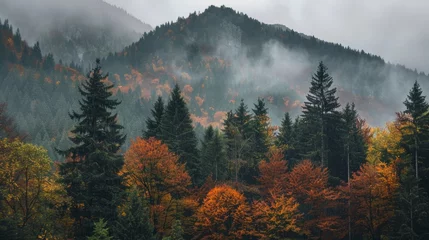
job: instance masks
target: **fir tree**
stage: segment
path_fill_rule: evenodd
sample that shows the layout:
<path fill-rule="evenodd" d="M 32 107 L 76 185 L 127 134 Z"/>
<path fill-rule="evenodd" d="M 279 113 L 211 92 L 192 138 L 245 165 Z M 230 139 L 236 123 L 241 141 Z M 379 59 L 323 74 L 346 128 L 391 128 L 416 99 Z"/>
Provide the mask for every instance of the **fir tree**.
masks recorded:
<path fill-rule="evenodd" d="M 332 138 L 329 137 L 328 125 L 335 126 L 335 124 L 329 124 L 331 123 L 339 118 L 338 113 L 336 109 L 341 106 L 338 102 L 338 97 L 335 96 L 336 88 L 332 88 L 333 80 L 331 76 L 327 72 L 327 67 L 321 62 L 320 62 L 316 73 L 312 77 L 310 89 L 307 99 L 303 108 L 303 119 L 306 126 L 307 136 L 309 140 L 309 156 L 314 160 L 320 161 L 322 167 L 328 165 L 327 149 L 327 141 Z"/>
<path fill-rule="evenodd" d="M 277 139 L 276 143 L 278 147 L 280 147 L 286 145 L 291 145 L 292 139 L 292 133 L 293 123 L 291 118 L 288 112 L 286 112 L 283 119 L 282 120 L 280 128 L 280 134 Z"/>
<path fill-rule="evenodd" d="M 205 180 L 211 174 L 215 181 L 224 180 L 226 179 L 227 168 L 226 165 L 226 158 L 222 140 L 222 138 L 219 132 L 214 130 L 212 126 L 209 126 L 205 132 L 204 139 L 202 143 L 201 153 L 203 176 Z"/>
<path fill-rule="evenodd" d="M 73 121 L 77 119 L 78 123 L 72 131 L 73 135 L 70 139 L 75 146 L 65 150 L 59 150 L 60 154 L 71 159 L 60 165 L 60 173 L 68 194 L 72 200 L 71 212 L 75 222 L 74 231 L 76 239 L 84 239 L 91 232 L 93 220 L 103 218 L 111 225 L 117 218 L 117 207 L 120 203 L 123 193 L 122 177 L 118 175 L 124 163 L 123 157 L 117 153 L 126 138 L 120 132 L 123 127 L 117 123 L 117 115 L 110 113 L 121 103 L 116 100 L 110 99 L 112 85 L 105 85 L 102 81 L 107 75 L 102 75 L 100 63 L 97 58 L 97 65 L 88 75 L 88 80 L 79 87 L 79 91 L 83 97 L 80 103 L 81 114 L 74 111 L 69 115 Z"/>
<path fill-rule="evenodd" d="M 253 118 L 251 123 L 252 125 L 253 134 L 252 147 L 252 151 L 254 151 L 254 156 L 253 156 L 256 161 L 253 163 L 252 167 L 257 167 L 259 161 L 263 159 L 268 151 L 269 145 L 269 124 L 268 109 L 265 105 L 264 99 L 258 98 L 257 104 L 254 104 L 254 109 L 252 109 L 253 113 L 254 113 Z"/>
<path fill-rule="evenodd" d="M 429 198 L 423 188 L 419 187 L 418 181 L 415 177 L 415 174 L 412 167 L 402 172 L 400 185 L 396 195 L 396 204 L 395 215 L 392 221 L 392 226 L 391 239 L 427 239 L 429 236 Z"/>
<path fill-rule="evenodd" d="M 187 170 L 191 177 L 194 185 L 202 183 L 202 179 L 197 146 L 198 142 L 192 124 L 189 111 L 181 94 L 180 87 L 176 84 L 176 85 L 171 94 L 171 96 L 163 114 L 161 124 L 161 140 L 166 144 L 167 144 L 170 150 L 178 155 L 180 162 L 185 163 Z"/>
<path fill-rule="evenodd" d="M 151 109 L 152 118 L 148 118 L 146 121 L 146 129 L 143 133 L 143 137 L 147 139 L 151 137 L 160 138 L 161 134 L 161 130 L 160 125 L 161 125 L 162 117 L 164 113 L 164 103 L 161 96 L 159 96 L 153 107 L 152 111 Z"/>
<path fill-rule="evenodd" d="M 409 115 L 400 117 L 400 121 L 404 123 L 405 127 L 403 127 L 403 141 L 405 145 L 407 145 L 410 152 L 413 156 L 415 169 L 416 179 L 419 179 L 419 173 L 424 169 L 419 169 L 419 159 L 423 160 L 424 164 L 424 168 L 429 168 L 429 163 L 426 158 L 428 151 L 427 147 L 429 138 L 429 113 L 428 115 L 429 106 L 425 100 L 425 96 L 422 95 L 422 91 L 417 81 L 416 81 L 411 89 L 407 98 L 404 102 L 406 109 L 404 113 Z M 422 182 L 426 183 L 429 179 L 425 176 L 422 177 L 425 177 Z M 427 190 L 429 189 L 429 183 Z"/>
<path fill-rule="evenodd" d="M 344 125 L 343 129 L 344 133 L 343 139 L 344 143 L 344 149 L 345 155 L 343 158 L 345 159 L 346 163 L 347 170 L 343 170 L 343 172 L 348 174 L 341 177 L 344 180 L 348 180 L 352 173 L 357 171 L 364 162 L 366 158 L 366 148 L 363 137 L 362 133 L 362 129 L 359 129 L 358 124 L 358 115 L 353 102 L 351 105 L 347 103 L 343 110 L 342 115 Z"/>
<path fill-rule="evenodd" d="M 37 43 L 33 46 L 32 55 L 34 64 L 35 63 L 40 64 L 40 63 L 42 60 L 42 55 L 40 47 L 39 42 L 35 42 Z M 37 66 L 36 64 L 35 66 Z"/>
<path fill-rule="evenodd" d="M 115 225 L 114 234 L 117 239 L 142 240 L 154 240 L 155 238 L 153 234 L 153 228 L 150 223 L 149 214 L 148 210 L 144 206 L 139 198 L 136 190 L 132 190 L 129 195 L 129 202 L 125 205 L 123 213 L 119 218 Z"/>
<path fill-rule="evenodd" d="M 296 119 L 295 124 L 292 120 L 288 112 L 286 112 L 283 119 L 282 120 L 280 128 L 280 135 L 277 137 L 276 142 L 277 147 L 283 149 L 284 159 L 288 161 L 289 168 L 290 167 L 292 167 L 296 161 L 296 143 L 298 139 L 297 138 L 295 133 L 298 131 L 298 124 L 299 118 Z"/>

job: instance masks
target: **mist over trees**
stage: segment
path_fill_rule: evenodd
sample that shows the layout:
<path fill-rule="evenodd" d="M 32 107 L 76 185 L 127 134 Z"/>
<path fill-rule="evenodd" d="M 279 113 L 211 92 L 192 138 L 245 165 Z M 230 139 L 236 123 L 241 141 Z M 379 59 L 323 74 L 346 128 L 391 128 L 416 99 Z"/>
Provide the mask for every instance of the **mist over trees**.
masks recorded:
<path fill-rule="evenodd" d="M 205 11 L 158 27 L 121 51 L 97 60 L 89 67 L 63 61 L 41 50 L 41 42 L 30 46 L 8 20 L 1 20 L 0 32 L 0 238 L 11 239 L 210 239 L 425 239 L 429 233 L 427 224 L 428 200 L 428 142 L 429 130 L 426 75 L 388 64 L 378 57 L 265 24 L 228 8 L 211 6 Z M 395 116 L 385 123 L 383 114 Z"/>

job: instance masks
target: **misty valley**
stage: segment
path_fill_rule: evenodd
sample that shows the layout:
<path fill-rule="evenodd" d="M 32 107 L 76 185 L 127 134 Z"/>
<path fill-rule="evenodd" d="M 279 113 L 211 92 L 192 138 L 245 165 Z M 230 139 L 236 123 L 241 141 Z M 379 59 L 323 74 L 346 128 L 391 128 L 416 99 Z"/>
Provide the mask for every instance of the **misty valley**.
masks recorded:
<path fill-rule="evenodd" d="M 426 99 L 429 89 L 429 75 L 402 65 L 389 63 L 379 56 L 301 33 L 280 24 L 267 24 L 226 6 L 209 6 L 202 12 L 191 12 L 188 16 L 153 27 L 135 17 L 123 9 L 101 0 L 51 1 L 7 0 L 0 2 L 0 239 L 87 239 L 91 240 L 128 239 L 132 240 L 237 239 L 429 239 L 429 105 Z"/>

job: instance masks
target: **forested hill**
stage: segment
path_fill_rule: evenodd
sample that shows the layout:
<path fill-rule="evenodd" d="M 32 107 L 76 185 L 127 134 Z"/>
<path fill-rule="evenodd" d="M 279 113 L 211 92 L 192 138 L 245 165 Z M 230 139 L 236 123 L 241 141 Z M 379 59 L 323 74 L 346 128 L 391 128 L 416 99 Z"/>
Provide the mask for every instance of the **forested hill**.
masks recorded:
<path fill-rule="evenodd" d="M 157 82 L 155 89 L 161 89 L 164 83 L 173 83 L 171 79 L 180 78 L 179 82 L 183 85 L 189 84 L 193 90 L 189 97 L 191 102 L 196 101 L 193 105 L 197 115 L 203 115 L 198 109 L 206 110 L 212 107 L 216 110 L 224 110 L 232 107 L 232 103 L 241 98 L 250 101 L 259 96 L 267 97 L 277 110 L 299 110 L 310 82 L 311 74 L 321 59 L 326 63 L 338 89 L 342 103 L 354 101 L 362 114 L 371 124 L 381 125 L 386 121 L 394 118 L 393 112 L 398 111 L 406 96 L 403 90 L 410 88 L 415 80 L 419 80 L 424 90 L 428 89 L 428 78 L 425 74 L 410 70 L 403 66 L 386 63 L 381 57 L 304 35 L 297 32 L 262 23 L 230 8 L 211 6 L 200 14 L 192 13 L 186 18 L 179 18 L 176 22 L 166 23 L 145 34 L 143 38 L 118 53 L 110 55 L 104 62 L 108 71 L 116 73 L 117 85 L 129 84 L 134 89 L 137 82 L 143 89 L 143 93 L 151 88 L 151 82 Z M 211 116 L 217 111 L 212 111 L 207 115 Z"/>
<path fill-rule="evenodd" d="M 22 36 L 32 44 L 39 40 L 42 52 L 49 52 L 53 54 L 57 60 L 61 60 L 66 63 L 82 61 L 85 66 L 97 57 L 107 56 L 109 52 L 122 50 L 126 46 L 138 40 L 144 32 L 152 30 L 151 26 L 142 22 L 128 13 L 124 10 L 109 4 L 101 0 L 75 0 L 71 1 L 59 0 L 40 0 L 36 1 L 20 0 L 4 0 L 0 2 L 0 18 L 4 19 L 8 19 L 15 28 L 19 28 Z"/>
<path fill-rule="evenodd" d="M 241 99 L 251 107 L 258 97 L 265 97 L 273 125 L 279 125 L 285 111 L 290 112 L 292 116 L 300 114 L 308 89 L 312 73 L 320 60 L 324 61 L 334 79 L 334 86 L 338 87 L 340 103 L 354 102 L 361 116 L 374 125 L 383 125 L 385 121 L 394 119 L 394 112 L 403 110 L 402 102 L 405 98 L 406 92 L 417 78 L 425 92 L 429 89 L 427 76 L 400 66 L 388 64 L 379 57 L 326 42 L 289 30 L 261 23 L 229 8 L 212 6 L 200 14 L 194 13 L 173 23 L 167 23 L 147 33 L 139 40 L 117 53 L 112 53 L 102 61 L 103 69 L 110 73 L 108 81 L 115 84 L 114 95 L 123 102 L 118 109 L 119 119 L 128 137 L 123 149 L 129 146 L 130 140 L 140 135 L 158 94 L 168 99 L 175 82 L 179 83 L 195 124 L 197 135 L 202 136 L 204 126 L 212 125 L 219 128 L 228 110 L 236 109 Z M 59 64 L 59 59 L 42 50 L 43 43 L 28 45 L 17 29 L 3 19 L 1 26 L 0 45 L 0 102 L 8 103 L 8 113 L 15 118 L 20 129 L 31 136 L 31 141 L 47 148 L 53 160 L 59 158 L 53 148 L 69 146 L 68 133 L 74 124 L 68 117 L 68 112 L 78 107 L 78 86 L 86 71 L 76 64 Z M 103 45 L 103 39 L 90 42 L 94 45 Z M 67 54 L 68 48 L 60 48 Z"/>

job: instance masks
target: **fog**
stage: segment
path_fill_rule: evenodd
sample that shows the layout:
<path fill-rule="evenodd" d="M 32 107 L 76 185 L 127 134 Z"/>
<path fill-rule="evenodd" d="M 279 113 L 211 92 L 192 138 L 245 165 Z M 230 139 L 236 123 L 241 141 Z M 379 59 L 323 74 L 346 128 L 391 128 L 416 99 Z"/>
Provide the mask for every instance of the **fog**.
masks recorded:
<path fill-rule="evenodd" d="M 9 20 L 15 30 L 19 27 L 22 38 L 32 45 L 39 40 L 43 54 L 53 53 L 56 60 L 61 60 L 66 63 L 73 61 L 86 65 L 90 59 L 94 58 L 98 55 L 104 56 L 113 51 L 119 51 L 128 45 L 138 40 L 144 32 L 151 30 L 151 26 L 144 23 L 122 10 L 100 0 L 34 0 L 2 0 L 0 3 L 0 18 Z"/>
<path fill-rule="evenodd" d="M 170 21 L 175 21 L 178 16 L 185 16 L 194 11 L 202 11 L 210 5 L 225 5 L 266 23 L 279 23 L 295 30 L 327 41 L 339 43 L 355 49 L 363 49 L 367 52 L 379 55 L 390 62 L 403 64 L 412 69 L 416 68 L 420 71 L 429 72 L 429 51 L 427 51 L 429 40 L 429 28 L 425 27 L 429 19 L 427 12 L 429 8 L 429 1 L 419 0 L 408 2 L 397 0 L 381 0 L 377 1 L 365 0 L 329 0 L 323 1 L 311 0 L 185 0 L 178 3 L 174 0 L 106 0 L 106 1 L 122 7 L 138 18 L 154 26 Z"/>

